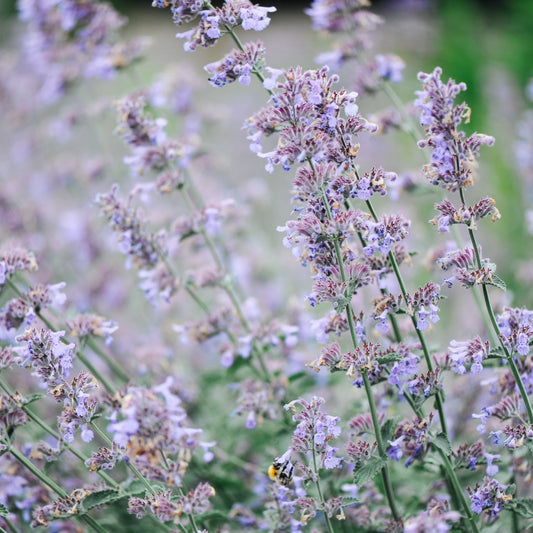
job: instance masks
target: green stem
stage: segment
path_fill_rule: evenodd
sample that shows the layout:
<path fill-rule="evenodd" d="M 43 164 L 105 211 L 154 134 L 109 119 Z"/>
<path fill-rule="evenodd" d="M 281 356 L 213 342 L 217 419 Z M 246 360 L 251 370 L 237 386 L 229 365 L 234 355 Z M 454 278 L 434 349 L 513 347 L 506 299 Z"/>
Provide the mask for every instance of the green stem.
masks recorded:
<path fill-rule="evenodd" d="M 418 329 L 414 315 L 409 313 L 410 318 L 417 336 L 420 342 L 426 364 L 430 373 L 434 369 L 423 333 Z M 397 262 L 392 249 L 388 254 L 404 300 L 407 304 L 408 299 L 406 287 Z M 444 411 L 442 395 L 442 391 L 436 391 L 435 402 L 438 413 L 442 431 L 447 436 L 448 434 L 447 423 Z M 365 202 L 371 214 L 375 221 L 379 220 L 369 199 Z"/>
<path fill-rule="evenodd" d="M 86 343 L 89 348 L 102 359 L 117 376 L 120 379 L 125 383 L 129 382 L 131 378 L 127 375 L 117 363 L 104 351 L 98 346 L 94 339 L 87 337 L 86 339 Z"/>
<path fill-rule="evenodd" d="M 420 131 L 410 115 L 406 112 L 405 106 L 389 82 L 384 82 L 382 86 L 385 92 L 399 112 L 406 126 L 405 131 L 418 143 Z M 483 303 L 478 293 L 473 290 L 473 295 L 486 329 L 490 336 L 493 344 L 498 343 L 496 338 L 486 315 L 483 311 Z M 452 225 L 451 230 L 454 240 L 459 248 L 464 248 L 464 244 L 460 234 L 456 225 Z M 426 163 L 432 162 L 426 151 L 422 151 Z M 442 201 L 444 198 L 444 191 L 438 188 L 438 196 Z"/>
<path fill-rule="evenodd" d="M 5 523 L 10 533 L 19 533 L 7 517 L 8 516 L 6 516 L 2 517 L 2 519 Z M 2 533 L 7 533 L 5 529 L 0 528 L 0 531 L 4 532 Z"/>
<path fill-rule="evenodd" d="M 374 399 L 369 380 L 367 374 L 362 373 L 367 399 L 370 409 L 379 455 L 385 461 L 381 470 L 381 474 L 388 503 L 395 521 L 399 521 L 400 515 L 397 510 L 388 467 L 387 458 L 381 432 Z M 355 330 L 355 326 L 352 306 L 351 308 L 351 298 L 346 307 L 346 312 L 353 348 L 357 348 L 357 336 Z M 338 239 L 335 237 L 334 242 L 335 253 L 342 282 L 346 283 L 346 277 L 342 253 Z M 322 192 L 322 200 L 328 219 L 333 222 L 331 210 L 326 194 Z M 314 174 L 316 174 L 316 170 L 312 161 L 309 157 L 308 162 Z"/>
<path fill-rule="evenodd" d="M 135 466 L 131 461 L 127 461 L 127 466 L 143 484 L 148 492 L 152 494 L 156 494 L 156 490 L 152 487 L 148 481 L 142 474 Z M 105 442 L 107 446 L 112 446 L 112 442 L 108 435 L 103 432 L 94 422 L 91 422 L 91 426 L 101 439 Z"/>
<path fill-rule="evenodd" d="M 509 350 L 503 341 L 500 329 L 497 322 L 489 296 L 487 287 L 484 282 L 481 286 L 486 311 L 493 329 L 497 337 L 501 348 L 511 369 L 513 375 L 526 409 L 529 423 L 533 425 L 533 411 L 529 397 L 526 389 L 517 367 L 513 359 L 513 354 Z M 468 232 L 475 255 L 478 270 L 482 268 L 482 264 L 478 246 L 473 230 L 468 226 Z M 466 206 L 463 188 L 459 189 L 462 204 Z"/>
<path fill-rule="evenodd" d="M 442 450 L 438 449 L 438 452 L 442 460 L 450 478 L 450 480 L 454 487 L 456 495 L 458 496 L 464 511 L 472 529 L 474 533 L 478 533 L 479 531 L 474 514 L 469 506 L 458 480 L 452 465 L 448 457 Z"/>
<path fill-rule="evenodd" d="M 9 445 L 8 450 L 14 457 L 43 483 L 53 490 L 55 492 L 62 498 L 68 497 L 68 493 L 65 491 L 43 472 L 38 469 L 33 463 L 17 450 Z M 94 519 L 87 514 L 85 514 L 76 518 L 83 521 L 97 532 L 102 533 L 107 533 L 105 529 L 100 526 Z M 74 514 L 73 517 L 77 517 Z"/>
<path fill-rule="evenodd" d="M 321 488 L 318 471 L 316 459 L 316 452 L 313 444 L 312 449 L 313 468 L 315 477 L 315 483 L 319 497 L 322 507 L 327 527 L 329 533 L 334 533 L 330 518 L 326 510 L 324 497 Z"/>

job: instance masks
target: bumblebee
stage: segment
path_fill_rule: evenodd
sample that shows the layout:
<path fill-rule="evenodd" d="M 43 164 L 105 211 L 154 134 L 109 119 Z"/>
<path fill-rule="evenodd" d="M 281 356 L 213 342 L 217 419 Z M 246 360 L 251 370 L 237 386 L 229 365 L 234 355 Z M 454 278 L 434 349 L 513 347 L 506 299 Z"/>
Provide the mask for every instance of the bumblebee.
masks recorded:
<path fill-rule="evenodd" d="M 276 481 L 283 486 L 288 487 L 292 481 L 294 472 L 294 467 L 289 458 L 289 454 L 287 453 L 280 457 L 276 457 L 273 462 L 268 469 L 268 474 L 269 478 Z"/>

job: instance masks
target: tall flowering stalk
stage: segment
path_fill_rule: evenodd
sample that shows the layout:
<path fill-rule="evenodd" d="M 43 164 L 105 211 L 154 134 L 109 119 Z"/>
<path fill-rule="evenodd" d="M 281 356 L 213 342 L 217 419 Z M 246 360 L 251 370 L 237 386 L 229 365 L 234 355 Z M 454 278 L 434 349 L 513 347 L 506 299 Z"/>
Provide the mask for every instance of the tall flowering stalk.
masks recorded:
<path fill-rule="evenodd" d="M 100 229 L 82 238 L 83 213 L 69 214 L 68 239 L 54 239 L 54 252 L 66 247 L 79 293 L 60 274 L 61 262 L 48 262 L 50 249 L 39 227 L 50 224 L 48 201 L 73 181 L 64 168 L 51 184 L 44 178 L 0 190 L 0 229 L 21 239 L 22 245 L 3 238 L 0 247 L 0 530 L 14 532 L 36 527 L 65 531 L 153 528 L 158 531 L 381 531 L 474 531 L 498 527 L 518 532 L 533 515 L 529 491 L 533 437 L 532 372 L 533 311 L 507 303 L 493 309 L 488 286 L 506 288 L 479 244 L 475 233 L 485 218 L 500 219 L 495 201 L 488 196 L 467 204 L 467 188 L 474 183 L 480 146 L 492 144 L 493 138 L 460 131 L 470 112 L 466 104 L 454 104 L 466 85 L 441 81 L 441 69 L 418 76 L 423 85 L 415 104 L 427 137 L 418 144 L 429 154 L 424 171 L 428 182 L 450 196 L 439 201 L 431 223 L 444 235 L 466 226 L 471 246 L 449 244 L 431 252 L 432 263 L 444 270 L 443 280 L 426 279 L 411 291 L 406 267 L 417 262 L 408 246 L 416 225 L 397 210 L 381 213 L 378 199 L 410 184 L 376 163 L 364 168 L 359 157 L 370 135 L 396 128 L 417 132 L 389 84 L 401 81 L 403 61 L 393 54 L 372 54 L 369 36 L 384 21 L 368 10 L 369 0 L 313 0 L 306 11 L 316 30 L 341 36 L 334 50 L 317 58 L 324 66 L 311 70 L 267 66 L 265 44 L 240 39 L 266 29 L 275 10 L 246 0 L 154 0 L 152 6 L 169 9 L 187 53 L 231 40 L 236 48 L 204 67 L 206 83 L 218 88 L 237 82 L 247 87 L 255 76 L 268 93 L 268 104 L 244 123 L 251 150 L 264 161 L 266 171 L 293 169 L 293 217 L 280 227 L 284 244 L 312 277 L 303 305 L 288 303 L 289 295 L 265 295 L 273 287 L 251 252 L 251 240 L 240 224 L 240 201 L 218 197 L 199 127 L 206 115 L 192 103 L 197 91 L 188 69 L 118 100 L 118 134 L 128 147 L 125 159 L 134 185 L 113 186 L 95 199 L 149 303 L 137 298 L 128 276 L 114 275 Z M 85 77 L 109 77 L 136 58 L 141 46 L 118 42 L 116 32 L 124 22 L 106 3 L 81 0 L 21 0 L 18 6 L 28 32 L 25 45 L 32 65 L 23 79 L 32 81 L 15 99 L 9 75 L 0 80 L 0 103 L 12 125 L 36 108 L 10 108 L 34 87 L 37 101 L 50 104 Z M 468 339 L 446 338 L 447 350 L 436 347 L 439 320 L 457 284 L 474 289 L 479 284 L 490 331 L 474 332 Z M 358 110 L 363 96 L 384 89 L 398 107 L 365 119 Z M 339 90 L 335 70 L 351 59 L 359 64 L 349 88 Z M 31 152 L 30 142 L 7 157 L 19 162 Z M 94 281 L 88 268 L 92 262 L 107 269 Z M 48 137 L 69 137 L 56 122 Z M 66 117 L 71 131 L 86 111 Z M 42 142 L 43 134 L 32 122 L 32 143 Z M 40 207 L 18 209 L 19 196 Z M 176 117 L 182 134 L 176 139 L 170 132 Z M 110 168 L 88 184 L 100 187 Z M 0 57 L 0 70 L 8 73 L 10 63 Z M 92 293 L 107 294 L 92 306 Z M 471 412 L 474 401 L 483 402 L 478 412 Z"/>
<path fill-rule="evenodd" d="M 529 423 L 533 423 L 533 412 L 528 392 L 515 362 L 517 356 L 527 356 L 529 352 L 529 342 L 532 333 L 529 321 L 530 312 L 517 310 L 519 318 L 511 327 L 500 330 L 503 324 L 511 324 L 504 319 L 498 320 L 490 301 L 488 285 L 505 288 L 503 281 L 496 275 L 496 265 L 483 258 L 474 232 L 477 228 L 477 221 L 488 216 L 494 221 L 500 217 L 493 198 L 484 198 L 473 205 L 466 204 L 465 189 L 473 185 L 474 173 L 480 146 L 494 144 L 494 137 L 476 133 L 468 137 L 458 128 L 463 121 L 468 122 L 470 111 L 465 103 L 454 105 L 454 100 L 460 92 L 466 90 L 466 85 L 450 80 L 445 84 L 441 79 L 442 69 L 437 68 L 430 74 L 420 73 L 419 78 L 423 85 L 423 90 L 418 92 L 418 98 L 415 103 L 421 111 L 420 120 L 426 131 L 427 138 L 419 143 L 421 148 L 430 147 L 432 151 L 432 162 L 424 167 L 425 175 L 431 183 L 450 192 L 458 192 L 460 204 L 459 210 L 447 199 L 434 207 L 441 213 L 437 218 L 439 231 L 447 232 L 450 224 L 461 224 L 466 226 L 472 247 L 447 253 L 441 263 L 444 269 L 453 266 L 455 275 L 449 282 L 457 281 L 467 288 L 480 286 L 488 315 L 506 361 L 510 368 L 523 401 Z"/>

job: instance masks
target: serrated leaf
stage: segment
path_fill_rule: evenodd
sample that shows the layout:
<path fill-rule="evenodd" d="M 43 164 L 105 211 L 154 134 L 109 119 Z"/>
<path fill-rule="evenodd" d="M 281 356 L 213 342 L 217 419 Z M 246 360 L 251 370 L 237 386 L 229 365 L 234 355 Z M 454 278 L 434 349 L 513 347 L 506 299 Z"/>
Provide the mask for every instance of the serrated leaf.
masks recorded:
<path fill-rule="evenodd" d="M 393 439 L 394 432 L 396 427 L 396 420 L 392 419 L 387 419 L 387 420 L 381 427 L 381 432 L 382 438 L 384 441 L 388 441 Z"/>
<path fill-rule="evenodd" d="M 104 489 L 91 493 L 83 499 L 82 504 L 83 510 L 87 512 L 92 509 L 99 506 L 111 503 L 116 500 L 123 497 L 118 490 L 114 489 Z"/>
<path fill-rule="evenodd" d="M 504 291 L 506 291 L 507 290 L 505 282 L 495 274 L 493 272 L 492 277 L 492 281 L 487 283 L 488 284 L 496 287 Z"/>
<path fill-rule="evenodd" d="M 352 505 L 356 504 L 360 502 L 360 499 L 353 497 L 343 497 L 342 500 L 341 506 L 344 507 L 348 507 Z"/>
<path fill-rule="evenodd" d="M 354 484 L 360 485 L 372 480 L 380 471 L 386 464 L 386 460 L 376 457 L 371 457 L 370 459 L 354 469 Z"/>
<path fill-rule="evenodd" d="M 526 518 L 533 518 L 533 498 L 522 498 L 513 500 L 509 503 L 509 507 L 515 511 L 519 515 Z"/>
<path fill-rule="evenodd" d="M 8 508 L 5 505 L 1 504 L 0 505 L 0 516 L 5 517 L 7 517 L 9 514 Z"/>
<path fill-rule="evenodd" d="M 443 452 L 446 456 L 450 456 L 452 452 L 451 444 L 447 436 L 443 433 L 439 433 L 434 438 L 431 443 L 438 449 Z"/>
<path fill-rule="evenodd" d="M 36 401 L 46 397 L 46 394 L 38 393 L 37 393 L 29 395 L 25 397 L 24 405 L 28 405 Z"/>
<path fill-rule="evenodd" d="M 392 362 L 400 361 L 404 358 L 401 354 L 392 353 L 384 356 L 378 357 L 376 359 L 379 364 L 386 364 Z"/>
<path fill-rule="evenodd" d="M 492 262 L 485 262 L 487 263 L 483 263 L 483 265 L 484 267 L 489 269 L 490 271 L 494 273 L 497 269 L 497 264 Z"/>

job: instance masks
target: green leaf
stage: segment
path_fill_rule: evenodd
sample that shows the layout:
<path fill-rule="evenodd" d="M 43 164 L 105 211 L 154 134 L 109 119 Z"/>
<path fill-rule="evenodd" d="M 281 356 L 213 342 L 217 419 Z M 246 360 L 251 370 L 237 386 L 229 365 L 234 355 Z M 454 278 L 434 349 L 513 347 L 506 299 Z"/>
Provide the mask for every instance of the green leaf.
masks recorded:
<path fill-rule="evenodd" d="M 370 459 L 354 469 L 354 481 L 358 486 L 372 480 L 381 470 L 386 464 L 386 460 L 376 457 L 371 457 Z"/>
<path fill-rule="evenodd" d="M 5 517 L 7 517 L 9 514 L 8 508 L 5 505 L 1 504 L 0 505 L 0 516 Z"/>
<path fill-rule="evenodd" d="M 360 502 L 360 499 L 352 497 L 343 497 L 341 506 L 343 507 L 347 507 L 358 503 Z"/>
<path fill-rule="evenodd" d="M 293 374 L 288 378 L 289 382 L 294 382 L 309 375 L 308 373 L 304 371 L 300 371 Z"/>
<path fill-rule="evenodd" d="M 34 393 L 36 394 L 33 394 L 26 396 L 25 397 L 24 405 L 28 405 L 32 403 L 45 397 L 46 397 L 46 394 L 38 393 Z"/>
<path fill-rule="evenodd" d="M 504 291 L 506 291 L 507 290 L 505 282 L 498 276 L 497 275 L 493 273 L 492 276 L 492 282 L 486 284 L 494 286 Z"/>
<path fill-rule="evenodd" d="M 513 500 L 509 503 L 509 507 L 521 516 L 527 518 L 533 518 L 533 498 L 521 498 Z"/>
<path fill-rule="evenodd" d="M 438 449 L 443 452 L 446 456 L 450 456 L 452 452 L 451 444 L 447 436 L 443 433 L 438 433 L 432 441 L 432 444 Z"/>
<path fill-rule="evenodd" d="M 87 512 L 92 509 L 99 506 L 103 505 L 108 504 L 118 499 L 123 497 L 118 490 L 109 488 L 111 489 L 103 489 L 99 491 L 93 492 L 83 499 L 82 506 L 84 511 Z"/>
<path fill-rule="evenodd" d="M 394 419 L 387 419 L 387 420 L 381 427 L 381 432 L 382 438 L 384 441 L 388 441 L 393 439 L 394 432 L 396 428 L 396 420 Z"/>
<path fill-rule="evenodd" d="M 376 359 L 379 364 L 386 364 L 392 362 L 400 361 L 404 358 L 402 355 L 394 353 L 389 353 L 391 354 L 385 354 L 387 355 L 381 357 L 377 357 Z"/>

